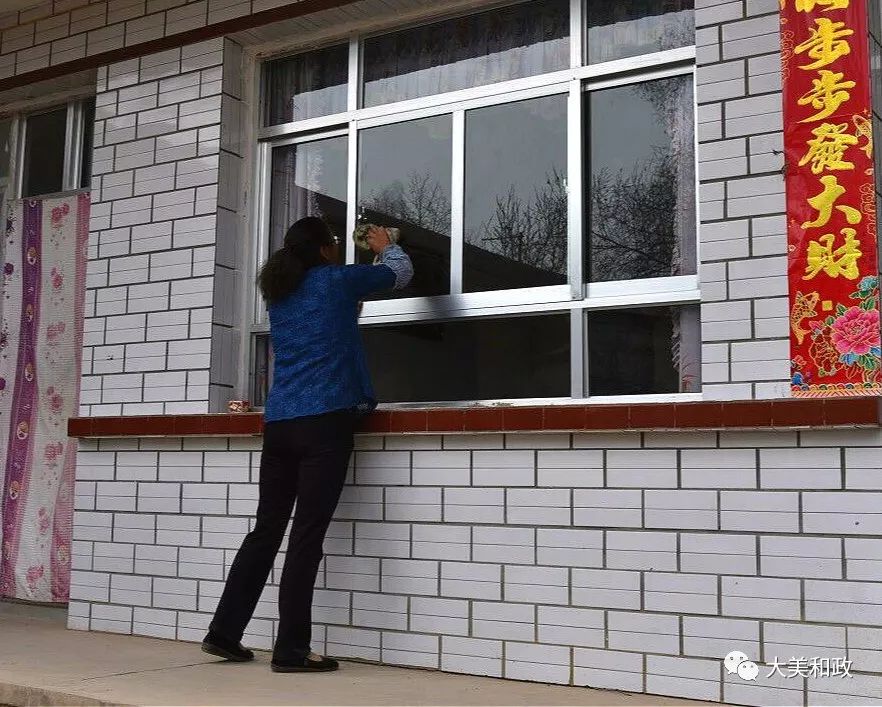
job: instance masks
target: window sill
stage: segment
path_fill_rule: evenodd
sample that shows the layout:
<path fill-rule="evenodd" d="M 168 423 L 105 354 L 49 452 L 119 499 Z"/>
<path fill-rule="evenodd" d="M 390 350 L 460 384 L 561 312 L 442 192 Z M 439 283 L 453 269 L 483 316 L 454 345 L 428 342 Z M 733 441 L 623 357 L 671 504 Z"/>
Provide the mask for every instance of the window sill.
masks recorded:
<path fill-rule="evenodd" d="M 600 405 L 551 405 L 547 406 L 446 409 L 433 408 L 377 411 L 366 420 L 359 431 L 363 434 L 474 433 L 509 432 L 576 432 L 609 431 L 775 429 L 857 427 L 876 427 L 880 425 L 880 397 L 825 399 L 783 399 L 778 400 Z M 260 413 L 233 414 L 71 418 L 68 423 L 68 436 L 76 438 L 160 437 L 248 437 L 262 435 L 264 416 Z"/>

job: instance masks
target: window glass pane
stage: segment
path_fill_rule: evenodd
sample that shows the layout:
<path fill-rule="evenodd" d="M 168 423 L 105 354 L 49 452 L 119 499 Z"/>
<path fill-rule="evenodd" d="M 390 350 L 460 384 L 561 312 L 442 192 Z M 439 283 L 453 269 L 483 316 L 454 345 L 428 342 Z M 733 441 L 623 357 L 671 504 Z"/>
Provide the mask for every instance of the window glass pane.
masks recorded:
<path fill-rule="evenodd" d="M 536 0 L 500 9 L 405 30 L 364 40 L 363 49 L 364 65 L 363 102 L 367 107 L 529 76 L 566 68 L 569 64 L 569 0 Z"/>
<path fill-rule="evenodd" d="M 476 319 L 363 328 L 363 333 L 369 364 L 378 398 L 383 402 L 429 402 L 552 397 L 568 397 L 570 393 L 570 330 L 568 313 L 549 315 L 488 320 Z"/>
<path fill-rule="evenodd" d="M 83 102 L 83 121 L 82 156 L 80 182 L 80 188 L 89 188 L 91 184 L 92 155 L 94 142 L 95 112 L 95 99 L 90 99 Z"/>
<path fill-rule="evenodd" d="M 451 176 L 451 117 L 447 115 L 368 129 L 360 132 L 358 190 L 360 215 L 370 223 L 401 228 L 401 245 L 412 259 L 415 273 L 411 284 L 403 290 L 382 295 L 378 298 L 424 296 L 448 294 L 450 278 Z M 358 250 L 357 255 L 358 262 L 371 263 L 374 253 Z"/>
<path fill-rule="evenodd" d="M 347 138 L 342 136 L 308 142 L 277 147 L 272 150 L 272 165 L 270 211 L 270 247 L 272 253 L 282 246 L 285 234 L 290 226 L 299 219 L 308 216 L 318 216 L 323 218 L 337 237 L 343 241 L 346 235 L 347 153 Z"/>
<path fill-rule="evenodd" d="M 588 246 L 585 272 L 592 282 L 694 274 L 696 270 L 696 234 L 694 138 L 692 77 L 680 76 L 672 78 L 586 93 L 586 145 L 590 145 L 590 161 L 586 182 Z"/>
<path fill-rule="evenodd" d="M 588 316 L 589 395 L 624 395 L 699 392 L 701 385 L 699 306 L 686 306 L 589 312 Z"/>
<path fill-rule="evenodd" d="M 258 334 L 254 340 L 254 360 L 252 376 L 252 383 L 251 404 L 255 407 L 264 407 L 270 387 L 272 383 L 274 358 L 269 334 Z"/>
<path fill-rule="evenodd" d="M 691 45 L 695 43 L 693 0 L 587 0 L 586 8 L 588 63 L 596 63 Z"/>
<path fill-rule="evenodd" d="M 264 124 L 269 126 L 342 112 L 347 109 L 348 45 L 345 44 L 265 63 L 264 71 Z"/>
<path fill-rule="evenodd" d="M 0 180 L 9 179 L 11 167 L 12 139 L 12 120 L 0 120 Z"/>
<path fill-rule="evenodd" d="M 463 283 L 466 292 L 565 284 L 567 280 L 567 96 L 559 95 L 469 111 L 466 117 L 465 231 Z"/>
<path fill-rule="evenodd" d="M 26 197 L 61 192 L 63 187 L 67 106 L 53 111 L 27 117 L 26 126 L 23 183 L 22 195 Z"/>

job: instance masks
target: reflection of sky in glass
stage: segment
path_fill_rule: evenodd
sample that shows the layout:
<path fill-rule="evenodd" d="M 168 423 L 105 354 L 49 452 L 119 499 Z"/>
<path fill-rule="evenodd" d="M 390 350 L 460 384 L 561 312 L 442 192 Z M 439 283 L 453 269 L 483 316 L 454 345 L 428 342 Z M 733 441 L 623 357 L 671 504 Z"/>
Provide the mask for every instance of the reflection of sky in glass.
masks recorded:
<path fill-rule="evenodd" d="M 446 212 L 444 234 L 449 235 L 449 210 L 451 191 L 451 117 L 446 115 L 363 130 L 359 137 L 359 206 L 373 207 L 379 203 L 395 216 L 404 217 L 419 195 L 413 190 L 422 189 L 423 193 L 437 190 L 433 207 Z M 437 223 L 421 225 L 437 227 Z"/>
<path fill-rule="evenodd" d="M 518 201 L 526 206 L 534 200 L 537 189 L 542 189 L 555 172 L 562 176 L 566 175 L 567 157 L 566 115 L 567 101 L 566 96 L 553 96 L 533 100 L 475 110 L 467 112 L 466 125 L 465 225 L 466 240 L 480 244 L 482 227 L 495 215 L 498 198 L 505 198 L 511 189 Z"/>
<path fill-rule="evenodd" d="M 623 169 L 629 174 L 635 165 L 646 159 L 656 149 L 666 152 L 671 151 L 671 137 L 666 131 L 665 121 L 660 117 L 646 95 L 635 86 L 604 90 L 594 94 L 590 104 L 591 146 L 591 171 L 597 173 L 604 169 L 617 173 Z"/>

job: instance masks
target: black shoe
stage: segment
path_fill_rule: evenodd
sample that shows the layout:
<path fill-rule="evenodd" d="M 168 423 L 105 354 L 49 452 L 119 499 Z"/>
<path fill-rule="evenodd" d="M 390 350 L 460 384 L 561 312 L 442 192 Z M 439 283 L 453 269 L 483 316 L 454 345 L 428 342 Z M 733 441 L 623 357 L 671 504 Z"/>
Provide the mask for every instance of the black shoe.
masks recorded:
<path fill-rule="evenodd" d="M 274 672 L 286 673 L 309 672 L 327 672 L 339 670 L 339 664 L 336 660 L 326 657 L 321 657 L 320 660 L 313 660 L 308 657 L 297 660 L 279 660 L 273 659 L 271 663 L 271 670 Z"/>
<path fill-rule="evenodd" d="M 245 648 L 239 643 L 233 643 L 210 632 L 203 641 L 201 648 L 203 652 L 235 662 L 247 662 L 254 660 L 254 652 Z"/>

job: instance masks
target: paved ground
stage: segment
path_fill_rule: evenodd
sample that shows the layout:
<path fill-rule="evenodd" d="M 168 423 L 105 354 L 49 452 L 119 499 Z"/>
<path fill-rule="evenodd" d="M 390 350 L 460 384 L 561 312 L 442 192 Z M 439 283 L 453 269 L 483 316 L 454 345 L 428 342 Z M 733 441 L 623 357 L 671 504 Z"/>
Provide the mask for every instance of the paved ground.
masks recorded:
<path fill-rule="evenodd" d="M 253 664 L 229 664 L 214 661 L 192 644 L 143 638 L 65 630 L 64 610 L 0 603 L 0 706 L 5 705 L 273 705 L 585 705 L 641 705 L 700 705 L 705 703 L 580 688 L 552 686 L 346 662 L 338 673 L 318 675 L 280 675 L 269 672 L 269 654 L 260 653 Z"/>

